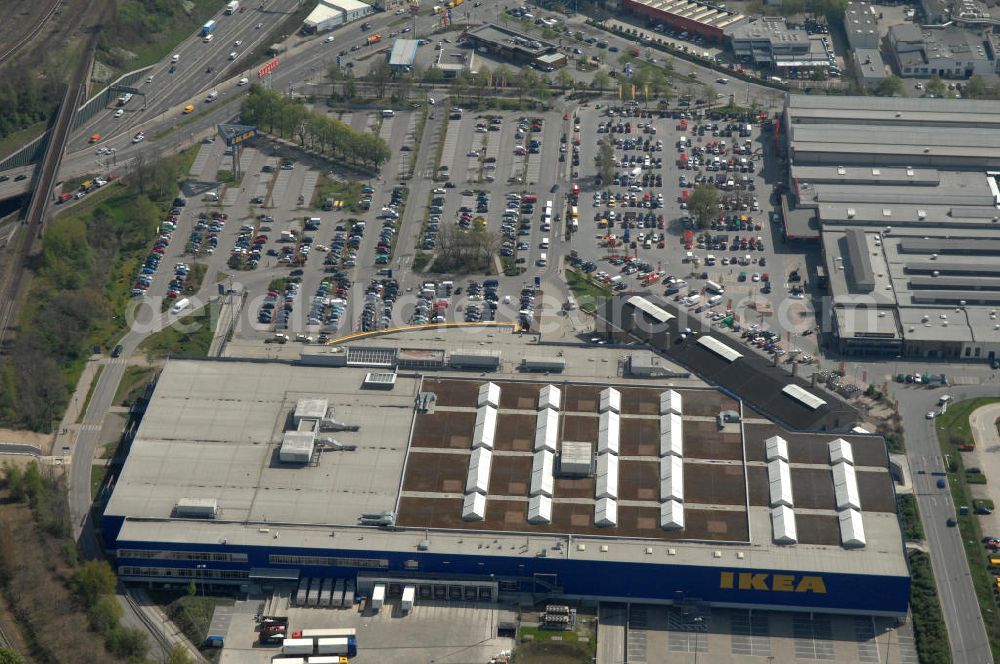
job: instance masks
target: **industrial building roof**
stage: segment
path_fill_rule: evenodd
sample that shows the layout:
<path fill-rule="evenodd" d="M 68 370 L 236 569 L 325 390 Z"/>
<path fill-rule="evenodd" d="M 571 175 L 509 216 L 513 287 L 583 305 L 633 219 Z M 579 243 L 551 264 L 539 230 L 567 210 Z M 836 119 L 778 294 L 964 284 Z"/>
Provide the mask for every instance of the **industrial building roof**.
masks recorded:
<path fill-rule="evenodd" d="M 874 48 L 857 48 L 853 50 L 854 61 L 862 77 L 866 81 L 876 81 L 886 78 L 888 75 L 884 61 L 879 50 Z"/>
<path fill-rule="evenodd" d="M 406 39 L 396 39 L 389 56 L 389 65 L 393 67 L 411 67 L 415 60 L 418 44 L 418 40 Z"/>
<path fill-rule="evenodd" d="M 802 47 L 808 47 L 809 35 L 803 28 L 790 28 L 784 18 L 776 17 L 764 17 L 757 20 L 753 20 L 728 29 L 727 34 L 733 41 L 748 40 L 765 40 L 771 43 L 773 47 L 781 46 L 798 45 Z"/>
<path fill-rule="evenodd" d="M 350 12 L 359 10 L 370 9 L 371 5 L 367 3 L 356 0 L 322 0 L 322 4 L 334 6 L 346 12 Z"/>
<path fill-rule="evenodd" d="M 292 521 L 305 524 L 355 523 L 360 512 L 380 511 L 394 502 L 404 459 L 416 385 L 415 379 L 399 376 L 393 392 L 360 391 L 367 369 L 338 369 L 338 381 L 329 380 L 329 369 L 274 364 L 262 370 L 260 364 L 206 361 L 171 361 L 165 367 L 107 509 L 107 514 L 140 517 L 167 517 L 179 498 L 217 499 L 223 518 L 252 521 Z M 358 446 L 355 451 L 323 451 L 316 467 L 279 464 L 277 454 L 285 430 L 293 428 L 290 417 L 300 399 L 328 400 L 337 420 L 361 426 L 358 432 L 320 432 L 318 439 L 327 437 Z M 385 417 L 385 413 L 398 409 L 408 417 Z M 331 493 L 331 484 L 340 488 Z"/>
<path fill-rule="evenodd" d="M 683 17 L 708 26 L 723 29 L 746 19 L 742 14 L 722 9 L 716 6 L 702 3 L 695 0 L 627 0 L 626 4 L 632 4 L 640 6 L 648 10 L 653 10 L 674 16 Z"/>
<path fill-rule="evenodd" d="M 871 292 L 858 291 L 841 268 L 847 228 L 830 224 L 823 231 L 827 272 L 834 304 L 844 306 L 872 307 L 858 312 L 837 311 L 840 335 L 877 334 L 884 336 L 902 336 L 910 340 L 963 342 L 1000 341 L 1000 321 L 997 316 L 1000 300 L 1000 232 L 962 232 L 956 237 L 950 237 L 940 229 L 894 227 L 890 233 L 883 234 L 873 230 L 849 229 L 863 235 L 864 247 L 871 262 L 876 285 Z M 955 310 L 964 301 L 965 305 Z"/>
<path fill-rule="evenodd" d="M 787 398 L 781 391 L 789 382 L 807 386 L 807 381 L 790 376 L 786 370 L 772 366 L 767 359 L 756 354 L 746 354 L 734 360 L 723 357 L 709 347 L 717 344 L 699 341 L 703 336 L 710 336 L 723 346 L 735 350 L 720 332 L 702 326 L 698 319 L 685 315 L 684 325 L 680 325 L 677 318 L 651 329 L 631 324 L 630 319 L 634 307 L 628 303 L 628 296 L 609 298 L 598 314 L 604 324 L 629 333 L 651 344 L 669 359 L 688 368 L 706 380 L 722 387 L 737 395 L 754 408 L 792 428 L 808 430 L 849 430 L 858 416 L 852 407 L 832 395 L 825 395 L 826 405 L 812 410 Z M 674 316 L 679 315 L 679 309 L 671 302 L 649 294 L 645 298 Z M 681 344 L 677 342 L 688 327 L 693 331 Z M 685 416 L 689 407 L 685 400 Z"/>
<path fill-rule="evenodd" d="M 961 99 L 939 99 L 904 97 L 840 96 L 813 95 L 787 95 L 785 108 L 787 123 L 791 125 L 822 124 L 898 125 L 916 127 L 969 127 L 994 130 L 1000 127 L 1000 103 L 993 101 Z"/>
<path fill-rule="evenodd" d="M 518 53 L 525 57 L 536 58 L 545 53 L 555 50 L 556 45 L 550 42 L 494 24 L 482 24 L 468 31 L 467 35 L 474 39 L 494 45 L 499 48 L 510 50 Z"/>
<path fill-rule="evenodd" d="M 304 20 L 304 24 L 313 28 L 331 19 L 342 15 L 342 11 L 337 8 L 329 6 L 321 2 L 317 6 Z"/>
<path fill-rule="evenodd" d="M 787 432 L 755 415 L 718 390 L 677 388 L 684 406 L 683 511 L 667 511 L 668 526 L 683 518 L 683 531 L 661 528 L 659 411 L 664 387 L 621 385 L 620 455 L 598 467 L 606 478 L 545 476 L 556 464 L 544 459 L 535 478 L 533 444 L 540 391 L 552 381 L 496 380 L 501 414 L 493 451 L 472 446 L 480 379 L 456 376 L 418 379 L 401 374 L 392 392 L 358 392 L 365 370 L 206 360 L 171 360 L 165 367 L 106 512 L 124 518 L 120 541 L 251 544 L 327 549 L 335 533 L 339 548 L 401 551 L 428 539 L 431 551 L 521 556 L 565 545 L 572 534 L 574 558 L 653 561 L 648 556 L 676 564 L 734 565 L 735 553 L 714 554 L 716 549 L 741 551 L 742 566 L 906 575 L 884 443 L 879 437 L 843 435 L 853 446 L 868 547 L 849 553 L 841 547 L 833 471 L 827 457 L 831 435 Z M 358 449 L 321 452 L 317 464 L 280 464 L 274 453 L 293 407 L 300 398 L 327 399 L 337 420 L 360 425 L 359 431 L 326 434 Z M 772 544 L 763 450 L 766 439 L 778 433 L 789 441 L 789 470 L 797 512 L 797 552 Z M 603 385 L 562 382 L 561 440 L 596 441 Z M 216 500 L 220 512 L 212 522 L 171 519 L 171 509 L 182 499 Z M 360 514 L 396 510 L 401 531 L 357 527 Z M 719 429 L 714 417 L 721 410 L 743 411 L 746 421 Z M 421 391 L 438 395 L 428 412 L 414 412 L 414 396 Z M 552 493 L 552 503 L 528 505 L 531 492 Z M 476 453 L 474 488 L 468 491 L 470 463 Z M 481 493 L 486 499 L 468 498 L 465 493 Z M 659 541 L 670 547 L 648 550 Z"/>

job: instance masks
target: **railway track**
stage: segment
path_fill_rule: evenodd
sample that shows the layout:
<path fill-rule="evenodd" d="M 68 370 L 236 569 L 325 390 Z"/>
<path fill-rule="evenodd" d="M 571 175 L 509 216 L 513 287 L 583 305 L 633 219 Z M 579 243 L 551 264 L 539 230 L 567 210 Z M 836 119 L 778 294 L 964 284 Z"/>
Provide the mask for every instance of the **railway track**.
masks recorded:
<path fill-rule="evenodd" d="M 33 26 L 26 32 L 22 38 L 2 52 L 0 52 L 0 65 L 3 65 L 6 61 L 20 50 L 24 46 L 31 41 L 52 18 L 61 4 L 61 0 L 53 0 L 52 5 L 43 17 Z"/>
<path fill-rule="evenodd" d="M 129 591 L 125 589 L 124 597 L 136 616 L 143 624 L 156 641 L 159 648 L 163 653 L 169 653 L 174 645 L 169 640 L 162 632 L 160 626 L 146 614 L 141 605 L 137 602 Z"/>
<path fill-rule="evenodd" d="M 22 222 L 23 229 L 14 236 L 14 240 L 8 247 L 8 260 L 5 271 L 0 277 L 0 342 L 4 341 L 17 313 L 17 299 L 23 282 L 26 262 L 34 248 L 34 241 L 41 233 L 45 213 L 58 171 L 62 156 L 71 131 L 72 122 L 81 99 L 85 95 L 86 80 L 96 46 L 96 35 L 89 40 L 87 52 L 90 57 L 83 58 L 70 80 L 55 122 L 49 134 L 49 140 L 44 161 L 36 170 L 36 176 L 33 180 L 33 194 L 25 217 Z"/>
<path fill-rule="evenodd" d="M 1 622 L 0 624 L 0 647 L 13 648 L 14 644 L 8 636 Z"/>

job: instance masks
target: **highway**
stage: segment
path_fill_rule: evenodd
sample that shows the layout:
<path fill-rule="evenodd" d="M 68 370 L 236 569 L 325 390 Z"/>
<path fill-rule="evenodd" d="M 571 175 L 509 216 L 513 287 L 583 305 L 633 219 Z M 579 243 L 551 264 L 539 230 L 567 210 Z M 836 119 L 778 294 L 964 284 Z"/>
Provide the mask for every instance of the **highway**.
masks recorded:
<path fill-rule="evenodd" d="M 246 75 L 245 71 L 235 71 L 235 67 L 246 65 L 238 57 L 270 43 L 274 36 L 270 31 L 298 8 L 299 0 L 267 0 L 265 10 L 258 9 L 256 1 L 246 0 L 246 11 L 228 16 L 222 14 L 223 2 L 219 1 L 220 12 L 212 18 L 218 22 L 212 42 L 204 43 L 199 32 L 191 35 L 172 52 L 180 57 L 176 64 L 172 64 L 170 56 L 149 70 L 153 80 L 143 79 L 135 85 L 147 97 L 135 96 L 125 108 L 125 114 L 120 118 L 113 118 L 114 107 L 99 113 L 88 123 L 79 129 L 70 148 L 71 152 L 88 148 L 91 135 L 97 132 L 103 139 L 96 145 L 105 146 L 109 140 L 126 134 L 129 140 L 137 126 L 188 100 L 203 102 L 203 95 L 234 74 Z M 235 51 L 238 55 L 236 62 L 229 61 L 229 54 Z M 242 42 L 238 48 L 234 45 L 237 40 Z M 264 24 L 260 30 L 255 27 L 260 23 Z"/>
<path fill-rule="evenodd" d="M 952 395 L 956 401 L 983 396 L 997 396 L 997 387 L 985 385 L 932 390 L 914 389 L 896 389 L 893 394 L 899 401 L 899 411 L 902 415 L 908 459 L 912 475 L 913 487 L 923 522 L 927 546 L 930 554 L 942 609 L 949 636 L 953 661 L 982 663 L 994 661 L 974 590 L 959 528 L 946 526 L 947 519 L 956 515 L 956 509 L 948 488 L 940 489 L 936 486 L 937 477 L 929 473 L 945 471 L 944 460 L 939 447 L 933 421 L 926 419 L 926 412 L 937 409 L 937 400 L 944 392 Z"/>

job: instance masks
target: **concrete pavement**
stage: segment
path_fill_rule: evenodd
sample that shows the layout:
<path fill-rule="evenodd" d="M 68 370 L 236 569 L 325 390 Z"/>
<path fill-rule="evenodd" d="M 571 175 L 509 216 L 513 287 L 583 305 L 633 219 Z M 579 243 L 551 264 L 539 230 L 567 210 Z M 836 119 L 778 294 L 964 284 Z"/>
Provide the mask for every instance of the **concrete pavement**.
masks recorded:
<path fill-rule="evenodd" d="M 965 454 L 963 459 L 965 467 L 980 467 L 990 482 L 984 485 L 970 485 L 974 499 L 992 499 L 995 505 L 1000 505 L 1000 494 L 997 490 L 996 482 L 1000 480 L 1000 435 L 997 428 L 997 421 L 1000 417 L 1000 402 L 980 407 L 971 413 L 969 418 L 971 431 L 976 444 L 976 450 Z M 994 535 L 1000 531 L 1000 513 L 995 510 L 993 514 L 979 516 L 981 526 L 985 534 Z"/>

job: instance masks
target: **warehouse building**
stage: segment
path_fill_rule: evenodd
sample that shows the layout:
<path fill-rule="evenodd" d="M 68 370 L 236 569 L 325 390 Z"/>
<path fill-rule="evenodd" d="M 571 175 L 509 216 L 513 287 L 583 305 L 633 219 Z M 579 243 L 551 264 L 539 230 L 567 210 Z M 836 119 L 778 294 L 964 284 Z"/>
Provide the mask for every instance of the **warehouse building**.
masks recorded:
<path fill-rule="evenodd" d="M 888 40 L 901 77 L 926 77 L 936 75 L 945 78 L 968 78 L 975 75 L 983 76 L 996 75 L 998 68 L 995 37 L 988 31 L 977 32 L 954 26 L 938 28 L 925 28 L 912 24 L 890 26 Z"/>
<path fill-rule="evenodd" d="M 317 6 L 306 18 L 303 25 L 302 31 L 307 34 L 326 32 L 360 19 L 374 12 L 373 6 L 357 0 L 320 0 Z"/>
<path fill-rule="evenodd" d="M 845 12 L 844 25 L 849 46 L 853 49 L 872 49 L 877 50 L 880 46 L 880 37 L 878 23 L 879 13 L 874 6 L 866 2 L 848 2 Z"/>
<path fill-rule="evenodd" d="M 788 99 L 783 125 L 790 159 L 790 194 L 783 198 L 782 217 L 787 237 L 820 239 L 831 304 L 831 331 L 841 353 L 869 356 L 899 356 L 994 362 L 1000 355 L 999 280 L 990 267 L 1000 262 L 997 225 L 1000 221 L 1000 138 L 1000 104 L 986 101 L 852 97 L 818 99 L 795 96 Z"/>
<path fill-rule="evenodd" d="M 674 30 L 688 33 L 693 36 L 698 36 L 715 43 L 721 44 L 727 31 L 747 20 L 742 14 L 727 10 L 715 5 L 692 0 L 623 0 L 623 10 L 640 17 L 652 24 L 659 24 Z"/>
<path fill-rule="evenodd" d="M 910 582 L 884 440 L 877 436 L 786 431 L 716 388 L 666 387 L 662 381 L 617 385 L 505 378 L 490 381 L 478 376 L 400 374 L 389 391 L 360 392 L 367 370 L 232 361 L 172 360 L 164 368 L 104 514 L 105 539 L 124 581 L 185 587 L 193 577 L 209 585 L 253 588 L 297 585 L 302 578 L 343 580 L 363 598 L 379 584 L 414 584 L 420 599 L 491 601 L 524 593 L 571 598 L 897 616 L 906 614 Z M 284 438 L 292 431 L 313 435 L 311 452 L 300 445 L 287 461 L 280 456 Z M 787 388 L 783 399 L 819 407 L 808 390 Z"/>
<path fill-rule="evenodd" d="M 885 166 L 958 170 L 1000 169 L 1000 104 L 993 101 L 911 98 L 790 95 L 787 99 L 782 124 L 783 135 L 791 162 L 800 165 L 861 166 Z"/>
<path fill-rule="evenodd" d="M 889 232 L 868 228 L 825 226 L 823 232 L 824 261 L 829 278 L 833 307 L 835 330 L 841 352 L 873 356 L 881 355 L 980 361 L 993 361 L 1000 357 L 1000 233 L 994 229 L 946 234 L 938 228 L 929 233 L 923 228 L 894 228 Z"/>

